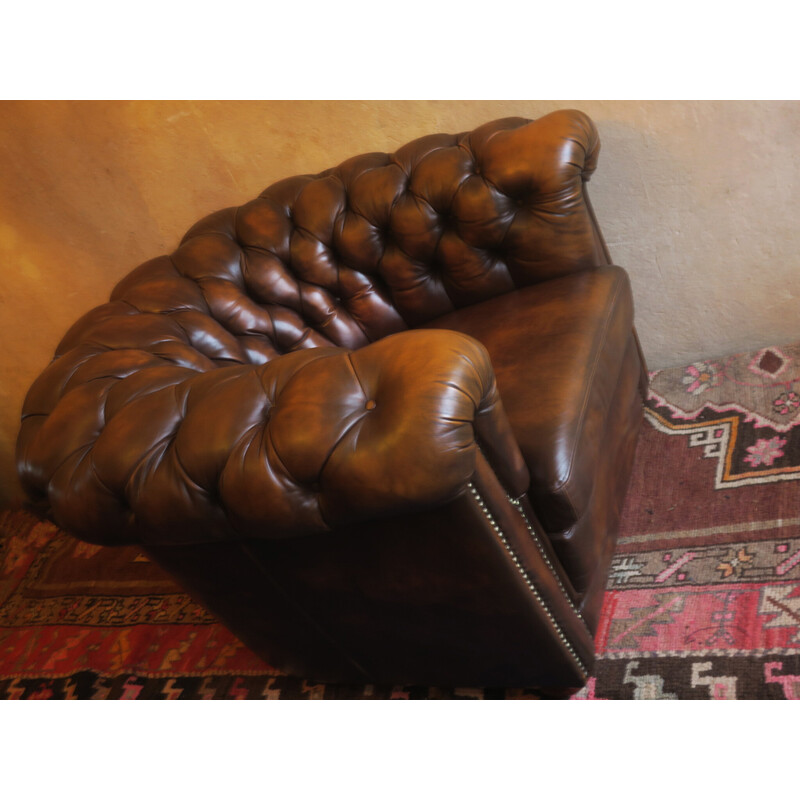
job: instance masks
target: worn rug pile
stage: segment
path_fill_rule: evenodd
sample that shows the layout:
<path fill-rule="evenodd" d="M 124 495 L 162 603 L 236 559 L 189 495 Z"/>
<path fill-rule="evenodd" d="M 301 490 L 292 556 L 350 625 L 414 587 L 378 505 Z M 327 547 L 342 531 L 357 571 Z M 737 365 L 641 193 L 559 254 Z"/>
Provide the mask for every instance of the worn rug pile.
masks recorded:
<path fill-rule="evenodd" d="M 800 342 L 652 373 L 650 395 L 597 638 L 598 660 L 589 683 L 572 699 L 800 699 L 800 450 Z M 0 699 L 176 699 L 537 699 L 534 691 L 472 687 L 352 686 L 318 685 L 280 674 L 251 653 L 135 548 L 103 548 L 81 543 L 21 510 L 0 512 Z"/>

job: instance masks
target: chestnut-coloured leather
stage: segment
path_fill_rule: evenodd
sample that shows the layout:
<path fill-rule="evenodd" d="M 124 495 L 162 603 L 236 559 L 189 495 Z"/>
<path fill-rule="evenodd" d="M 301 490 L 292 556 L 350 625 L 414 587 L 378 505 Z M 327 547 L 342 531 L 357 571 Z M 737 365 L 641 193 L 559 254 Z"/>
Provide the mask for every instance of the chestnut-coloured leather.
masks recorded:
<path fill-rule="evenodd" d="M 566 597 L 528 531 L 522 514 L 513 506 L 485 460 L 479 455 L 475 484 L 494 518 L 498 519 L 524 569 L 536 574 L 535 586 L 547 609 L 538 601 L 470 490 L 435 510 L 393 517 L 379 526 L 361 524 L 305 539 L 261 540 L 178 547 L 150 546 L 146 552 L 166 569 L 194 585 L 199 594 L 254 651 L 270 653 L 270 662 L 284 671 L 327 682 L 447 685 L 490 686 L 582 686 L 593 664 L 593 637 L 574 602 Z M 557 635 L 557 629 L 569 635 L 569 646 Z M 242 614 L 242 605 L 248 607 L 249 619 Z M 235 589 L 239 579 L 246 588 Z"/>
<path fill-rule="evenodd" d="M 549 532 L 557 532 L 572 526 L 586 513 L 598 468 L 607 422 L 628 339 L 632 336 L 633 306 L 629 281 L 624 270 L 613 266 L 584 271 L 514 292 L 439 318 L 428 326 L 460 331 L 478 339 L 488 350 L 512 428 L 532 477 L 530 496 L 541 522 Z"/>
<path fill-rule="evenodd" d="M 636 345 L 627 275 L 611 263 L 583 185 L 596 167 L 600 143 L 593 123 L 581 112 L 559 111 L 535 121 L 509 117 L 458 135 L 437 134 L 417 139 L 393 153 L 362 154 L 324 172 L 281 180 L 248 204 L 213 213 L 188 230 L 176 252 L 141 264 L 116 286 L 109 301 L 74 323 L 26 399 L 17 451 L 20 476 L 27 491 L 60 525 L 92 543 L 141 543 L 264 657 L 291 671 L 331 680 L 579 685 L 591 664 L 591 642 L 640 420 L 644 366 Z"/>
<path fill-rule="evenodd" d="M 617 530 L 625 496 L 626 482 L 619 476 L 627 476 L 631 472 L 644 409 L 637 389 L 641 373 L 641 362 L 634 342 L 629 342 L 607 426 L 592 497 L 585 515 L 568 530 L 549 535 L 554 549 L 582 593 L 580 605 L 584 617 L 592 630 L 597 628 L 608 571 L 614 551 Z"/>
<path fill-rule="evenodd" d="M 100 543 L 155 542 L 173 544 L 246 537 L 298 536 L 357 521 L 444 503 L 459 493 L 474 471 L 476 436 L 485 436 L 507 484 L 520 493 L 529 485 L 528 473 L 505 416 L 486 350 L 475 340 L 453 331 L 404 331 L 354 351 L 330 347 L 298 351 L 262 365 L 222 367 L 206 373 L 175 367 L 154 367 L 124 381 L 125 370 L 114 374 L 101 356 L 82 364 L 65 384 L 64 397 L 50 415 L 32 415 L 25 424 L 38 427 L 27 451 L 28 462 L 50 475 L 49 498 L 59 522 L 82 538 Z"/>

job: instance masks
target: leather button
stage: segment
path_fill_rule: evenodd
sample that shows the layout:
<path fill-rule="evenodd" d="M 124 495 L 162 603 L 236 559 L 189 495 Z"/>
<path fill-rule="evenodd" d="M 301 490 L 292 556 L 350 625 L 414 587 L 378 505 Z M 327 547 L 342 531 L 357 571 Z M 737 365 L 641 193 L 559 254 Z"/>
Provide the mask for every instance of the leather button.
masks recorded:
<path fill-rule="evenodd" d="M 373 400 L 368 400 L 365 406 L 366 410 L 373 410 L 376 406 L 376 402 Z"/>

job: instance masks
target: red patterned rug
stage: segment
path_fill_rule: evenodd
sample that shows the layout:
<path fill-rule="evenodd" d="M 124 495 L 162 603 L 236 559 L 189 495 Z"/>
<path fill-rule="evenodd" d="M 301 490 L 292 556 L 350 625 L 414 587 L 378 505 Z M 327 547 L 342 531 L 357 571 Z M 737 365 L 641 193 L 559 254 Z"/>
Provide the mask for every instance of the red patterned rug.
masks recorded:
<path fill-rule="evenodd" d="M 800 369 L 800 343 L 652 373 L 650 397 L 597 638 L 598 660 L 590 682 L 573 699 L 769 699 L 800 698 L 800 490 Z M 452 688 L 318 685 L 280 674 L 251 653 L 135 548 L 102 548 L 81 543 L 23 511 L 0 512 L 0 698 L 239 699 L 417 699 L 536 699 L 530 689 Z"/>

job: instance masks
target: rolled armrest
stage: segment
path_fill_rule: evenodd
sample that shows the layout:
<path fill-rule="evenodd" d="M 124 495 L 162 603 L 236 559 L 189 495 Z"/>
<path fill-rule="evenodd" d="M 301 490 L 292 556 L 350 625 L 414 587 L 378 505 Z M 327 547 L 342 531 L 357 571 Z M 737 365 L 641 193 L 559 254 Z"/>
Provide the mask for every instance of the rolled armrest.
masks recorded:
<path fill-rule="evenodd" d="M 57 523 L 86 540 L 108 544 L 129 542 L 173 544 L 247 537 L 282 537 L 329 530 L 343 524 L 441 505 L 465 490 L 474 471 L 478 440 L 501 480 L 516 495 L 527 488 L 528 475 L 504 414 L 486 349 L 470 336 L 443 330 L 414 330 L 395 334 L 360 349 L 318 348 L 290 353 L 265 364 L 225 366 L 200 372 L 203 366 L 179 361 L 168 343 L 169 357 L 139 350 L 101 350 L 85 344 L 56 360 L 28 396 L 18 450 L 21 475 L 29 490 L 47 496 Z"/>

